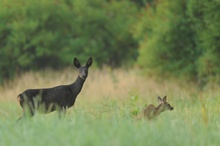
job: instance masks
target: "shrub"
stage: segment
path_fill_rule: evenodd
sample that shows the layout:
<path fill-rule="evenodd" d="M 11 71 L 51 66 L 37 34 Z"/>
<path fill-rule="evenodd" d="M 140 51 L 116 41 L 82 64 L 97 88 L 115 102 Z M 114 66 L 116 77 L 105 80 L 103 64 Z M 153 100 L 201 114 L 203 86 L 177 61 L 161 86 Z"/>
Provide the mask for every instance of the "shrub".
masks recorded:
<path fill-rule="evenodd" d="M 139 42 L 139 51 L 140 55 L 138 58 L 138 64 L 149 72 L 153 72 L 155 74 L 167 74 L 178 77 L 182 77 L 192 79 L 197 82 L 203 80 L 208 81 L 210 76 L 215 76 L 220 73 L 218 65 L 219 63 L 219 51 L 220 45 L 219 41 L 220 31 L 220 21 L 218 21 L 220 17 L 220 13 L 218 13 L 218 9 L 220 2 L 216 1 L 211 2 L 206 0 L 198 1 L 200 0 L 176 0 L 171 2 L 167 0 L 159 0 L 155 1 L 156 6 L 156 10 L 150 5 L 143 10 L 140 16 L 140 20 L 135 27 L 134 36 Z"/>
<path fill-rule="evenodd" d="M 83 60 L 88 58 L 88 56 L 93 56 L 98 66 L 108 64 L 114 67 L 120 66 L 126 62 L 133 63 L 137 56 L 136 42 L 132 37 L 130 29 L 135 17 L 136 11 L 137 13 L 136 7 L 132 2 L 126 1 L 110 1 L 110 2 L 99 0 L 89 1 L 91 0 L 67 0 L 63 1 L 49 0 L 41 0 L 37 1 L 33 0 L 22 0 L 18 1 L 14 0 L 10 0 L 6 1 L 0 1 L 1 8 L 0 11 L 0 40 L 0 59 L 1 57 L 0 67 L 1 71 L 0 76 L 0 83 L 3 78 L 11 78 L 17 72 L 32 69 L 40 69 L 49 66 L 53 68 L 57 68 L 65 66 L 71 63 L 74 56 L 77 56 Z"/>

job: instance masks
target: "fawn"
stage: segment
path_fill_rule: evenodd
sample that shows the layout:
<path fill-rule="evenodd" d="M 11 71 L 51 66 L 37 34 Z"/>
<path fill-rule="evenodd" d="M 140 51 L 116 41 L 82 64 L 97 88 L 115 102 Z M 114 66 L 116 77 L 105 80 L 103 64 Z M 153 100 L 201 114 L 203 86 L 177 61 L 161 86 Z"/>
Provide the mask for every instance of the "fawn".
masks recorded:
<path fill-rule="evenodd" d="M 78 70 L 78 76 L 76 79 L 72 84 L 68 85 L 62 85 L 50 88 L 34 89 L 28 89 L 20 94 L 19 94 L 17 98 L 20 104 L 23 109 L 23 116 L 18 119 L 18 120 L 29 115 L 30 115 L 30 117 L 34 116 L 36 110 L 40 110 L 40 112 L 47 113 L 57 110 L 60 116 L 60 112 L 65 114 L 67 108 L 69 108 L 73 106 L 75 102 L 77 96 L 80 92 L 86 79 L 88 75 L 88 70 L 92 63 L 93 62 L 91 57 L 88 59 L 86 64 L 81 66 L 80 63 L 76 57 L 75 57 L 73 61 L 73 63 Z"/>
<path fill-rule="evenodd" d="M 166 110 L 171 110 L 175 109 L 167 102 L 166 103 L 167 98 L 165 95 L 162 100 L 160 96 L 158 96 L 158 101 L 161 103 L 156 107 L 153 105 L 152 104 L 148 105 L 148 107 L 144 109 L 144 117 L 150 120 L 157 117 L 160 113 Z"/>

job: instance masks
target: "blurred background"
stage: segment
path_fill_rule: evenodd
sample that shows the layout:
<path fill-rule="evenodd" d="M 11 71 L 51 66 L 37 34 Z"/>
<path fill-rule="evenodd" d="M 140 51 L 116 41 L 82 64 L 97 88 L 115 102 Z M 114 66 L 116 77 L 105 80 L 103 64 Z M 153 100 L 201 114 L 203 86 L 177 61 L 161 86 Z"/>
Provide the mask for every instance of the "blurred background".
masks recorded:
<path fill-rule="evenodd" d="M 94 57 L 95 66 L 98 68 L 105 66 L 112 68 L 138 68 L 142 70 L 145 75 L 154 75 L 180 78 L 184 80 L 189 80 L 203 86 L 210 82 L 218 83 L 218 78 L 220 71 L 220 8 L 220 1 L 216 0 L 121 0 L 23 0 L 0 0 L 0 83 L 2 84 L 16 76 L 27 71 L 41 70 L 47 68 L 61 70 L 72 64 L 73 57 L 76 56 L 81 60 L 85 60 L 90 56 Z"/>

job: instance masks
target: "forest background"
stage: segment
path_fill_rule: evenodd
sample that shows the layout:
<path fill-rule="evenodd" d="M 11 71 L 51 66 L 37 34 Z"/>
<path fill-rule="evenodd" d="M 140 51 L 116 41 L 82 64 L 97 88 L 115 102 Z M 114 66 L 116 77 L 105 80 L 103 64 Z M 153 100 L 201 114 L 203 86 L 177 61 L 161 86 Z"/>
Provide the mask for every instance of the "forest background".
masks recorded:
<path fill-rule="evenodd" d="M 210 82 L 214 82 L 218 83 L 218 78 L 220 71 L 219 65 L 220 63 L 220 2 L 217 0 L 155 0 L 72 0 L 19 0 L 0 0 L 0 83 L 4 82 L 18 74 L 31 70 L 41 70 L 45 68 L 62 69 L 72 64 L 73 55 L 83 60 L 87 60 L 88 56 L 92 56 L 97 67 L 101 68 L 106 65 L 112 68 L 127 67 L 137 67 L 143 70 L 145 74 L 152 74 L 160 76 L 171 76 L 186 80 L 190 80 L 203 86 Z"/>

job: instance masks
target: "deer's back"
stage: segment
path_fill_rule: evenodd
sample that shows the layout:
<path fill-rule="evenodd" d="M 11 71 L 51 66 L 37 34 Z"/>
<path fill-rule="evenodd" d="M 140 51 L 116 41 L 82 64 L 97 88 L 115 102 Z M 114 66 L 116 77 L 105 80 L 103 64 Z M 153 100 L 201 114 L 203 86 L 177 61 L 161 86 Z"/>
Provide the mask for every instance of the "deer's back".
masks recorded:
<path fill-rule="evenodd" d="M 47 105 L 48 103 L 48 105 L 52 103 L 56 104 L 60 106 L 67 106 L 69 107 L 73 105 L 75 101 L 76 96 L 74 97 L 70 88 L 68 85 L 61 85 L 63 86 L 59 86 L 51 88 L 34 89 L 30 89 L 26 90 L 20 94 L 19 95 L 20 100 L 21 102 L 25 100 L 33 102 L 37 100 L 39 103 L 43 103 Z"/>
<path fill-rule="evenodd" d="M 148 118 L 149 119 L 153 118 L 155 113 L 155 109 L 156 109 L 154 105 L 150 104 L 149 106 L 144 109 L 144 116 Z"/>

